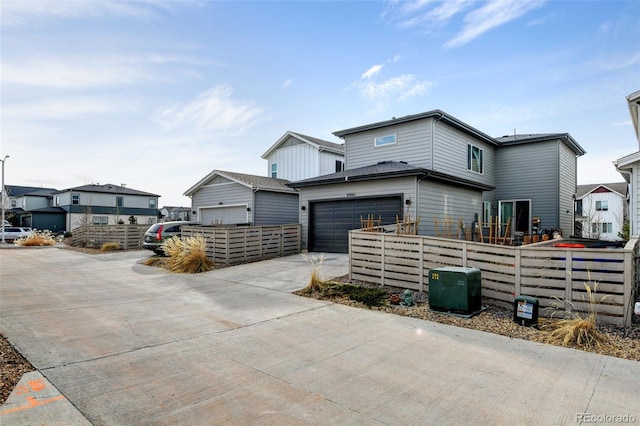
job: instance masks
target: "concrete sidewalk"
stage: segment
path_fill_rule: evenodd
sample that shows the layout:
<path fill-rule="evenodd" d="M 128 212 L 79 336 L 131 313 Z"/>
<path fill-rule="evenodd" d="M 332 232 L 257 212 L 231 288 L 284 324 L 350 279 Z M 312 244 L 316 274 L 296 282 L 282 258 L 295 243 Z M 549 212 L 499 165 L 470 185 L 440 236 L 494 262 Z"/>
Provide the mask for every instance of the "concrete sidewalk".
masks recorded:
<path fill-rule="evenodd" d="M 607 420 L 640 422 L 640 363 L 423 321 L 298 297 L 290 293 L 306 285 L 312 268 L 300 255 L 226 268 L 197 275 L 172 274 L 140 264 L 149 253 L 132 252 L 93 256 L 59 249 L 38 250 L 0 250 L 0 330 L 57 390 L 91 423 L 108 425 L 171 424 L 571 424 Z M 346 274 L 348 267 L 346 256 L 329 254 L 321 269 L 326 277 Z M 29 410 L 48 406 L 53 409 L 60 400 L 0 416 L 0 424 L 35 424 L 26 415 Z M 55 417 L 39 419 L 36 424 L 56 424 Z"/>

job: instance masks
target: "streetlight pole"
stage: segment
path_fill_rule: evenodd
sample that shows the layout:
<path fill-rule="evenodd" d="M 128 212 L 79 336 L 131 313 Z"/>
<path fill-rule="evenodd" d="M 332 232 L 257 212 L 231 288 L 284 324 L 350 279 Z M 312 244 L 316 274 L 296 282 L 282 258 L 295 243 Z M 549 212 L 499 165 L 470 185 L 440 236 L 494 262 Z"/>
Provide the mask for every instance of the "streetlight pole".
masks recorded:
<path fill-rule="evenodd" d="M 2 226 L 1 224 L 2 233 L 1 244 L 6 244 L 5 237 L 5 195 L 4 172 L 4 168 L 6 159 L 9 158 L 9 155 L 5 155 L 5 157 L 1 160 L 2 166 L 2 173 L 1 196 L 1 206 L 2 214 L 1 212 L 2 220 Z"/>

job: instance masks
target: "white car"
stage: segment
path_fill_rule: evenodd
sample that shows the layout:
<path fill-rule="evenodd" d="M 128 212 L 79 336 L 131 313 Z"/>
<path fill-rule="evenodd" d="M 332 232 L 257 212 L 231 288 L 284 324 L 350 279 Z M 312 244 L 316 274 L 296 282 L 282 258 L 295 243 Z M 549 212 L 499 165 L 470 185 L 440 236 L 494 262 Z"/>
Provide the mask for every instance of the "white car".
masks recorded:
<path fill-rule="evenodd" d="M 21 237 L 26 236 L 32 235 L 32 231 L 31 228 L 25 227 L 4 226 L 4 233 L 0 227 L 0 239 L 4 236 L 4 240 L 10 242 L 15 240 Z"/>

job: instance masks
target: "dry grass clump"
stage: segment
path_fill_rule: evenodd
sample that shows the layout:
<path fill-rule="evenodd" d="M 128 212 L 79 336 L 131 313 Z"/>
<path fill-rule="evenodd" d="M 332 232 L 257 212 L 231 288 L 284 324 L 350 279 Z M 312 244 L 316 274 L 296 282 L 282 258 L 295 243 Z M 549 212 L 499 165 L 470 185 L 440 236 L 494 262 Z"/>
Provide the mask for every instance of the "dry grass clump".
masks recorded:
<path fill-rule="evenodd" d="M 120 244 L 116 242 L 106 242 L 108 243 L 103 243 L 100 249 L 101 252 L 108 252 L 120 250 Z"/>
<path fill-rule="evenodd" d="M 148 266 L 164 268 L 167 268 L 166 265 L 168 258 L 155 256 L 149 258 L 144 261 L 143 262 L 144 265 Z"/>
<path fill-rule="evenodd" d="M 310 278 L 308 283 L 306 287 L 300 291 L 305 294 L 322 291 L 324 283 L 326 282 L 321 279 L 320 272 L 321 267 L 325 259 L 325 254 L 323 253 L 319 256 L 309 256 L 303 253 L 301 255 L 307 262 L 311 264 L 312 270 Z"/>
<path fill-rule="evenodd" d="M 584 284 L 587 292 L 588 314 L 584 317 L 579 314 L 575 309 L 573 303 L 565 300 L 559 303 L 554 303 L 551 308 L 553 312 L 551 315 L 552 319 L 554 314 L 562 310 L 565 318 L 559 320 L 549 319 L 540 320 L 540 330 L 545 333 L 542 338 L 544 342 L 556 345 L 585 349 L 593 348 L 597 349 L 610 345 L 610 340 L 608 336 L 598 330 L 596 323 L 596 317 L 598 304 L 604 300 L 607 296 L 602 297 L 599 301 L 596 298 L 597 287 L 598 283 L 593 283 L 593 288 L 587 283 Z"/>
<path fill-rule="evenodd" d="M 51 246 L 56 244 L 56 240 L 52 232 L 48 230 L 42 230 L 42 231 L 34 229 L 30 235 L 18 238 L 14 242 L 15 245 L 24 246 Z"/>
<path fill-rule="evenodd" d="M 201 235 L 183 238 L 175 237 L 168 239 L 163 243 L 162 248 L 168 257 L 165 261 L 165 267 L 173 272 L 184 273 L 195 273 L 206 272 L 214 269 L 214 263 L 206 256 L 206 241 Z"/>

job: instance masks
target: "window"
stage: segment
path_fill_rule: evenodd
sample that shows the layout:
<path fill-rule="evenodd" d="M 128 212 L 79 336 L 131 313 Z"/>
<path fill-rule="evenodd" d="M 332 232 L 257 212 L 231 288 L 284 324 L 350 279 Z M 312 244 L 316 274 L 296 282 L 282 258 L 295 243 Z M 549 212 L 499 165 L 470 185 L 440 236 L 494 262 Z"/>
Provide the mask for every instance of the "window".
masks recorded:
<path fill-rule="evenodd" d="M 108 225 L 108 217 L 106 216 L 93 216 L 92 219 L 94 225 Z"/>
<path fill-rule="evenodd" d="M 336 160 L 335 163 L 335 172 L 339 172 L 344 171 L 344 162 L 339 160 Z"/>
<path fill-rule="evenodd" d="M 483 215 L 482 222 L 484 223 L 488 223 L 490 219 L 491 215 L 491 203 L 489 202 L 483 202 Z"/>
<path fill-rule="evenodd" d="M 60 206 L 60 197 L 58 194 L 55 198 L 55 206 Z"/>
<path fill-rule="evenodd" d="M 277 164 L 275 163 L 274 162 L 271 166 L 271 177 L 275 179 L 276 177 L 277 179 Z"/>
<path fill-rule="evenodd" d="M 116 206 L 119 207 L 123 207 L 124 202 L 123 204 L 124 197 L 122 196 L 117 196 L 116 199 Z"/>
<path fill-rule="evenodd" d="M 71 195 L 72 205 L 79 205 L 80 203 L 80 195 L 78 194 L 73 194 Z"/>
<path fill-rule="evenodd" d="M 601 233 L 611 233 L 613 232 L 612 227 L 612 223 L 593 223 L 592 226 L 592 233 L 596 234 Z"/>
<path fill-rule="evenodd" d="M 483 150 L 478 147 L 468 144 L 468 169 L 474 172 L 483 173 L 483 162 L 482 158 L 483 154 Z"/>
<path fill-rule="evenodd" d="M 156 199 L 154 198 L 149 198 L 149 208 L 154 209 L 156 208 L 157 204 Z"/>
<path fill-rule="evenodd" d="M 395 135 L 391 135 L 380 137 L 376 137 L 374 143 L 375 147 L 388 145 L 397 143 L 396 142 L 396 135 L 394 134 Z"/>
<path fill-rule="evenodd" d="M 17 206 L 17 201 L 16 199 L 12 199 L 11 202 L 11 208 L 16 208 Z"/>
<path fill-rule="evenodd" d="M 596 201 L 596 211 L 608 211 L 608 201 Z"/>

